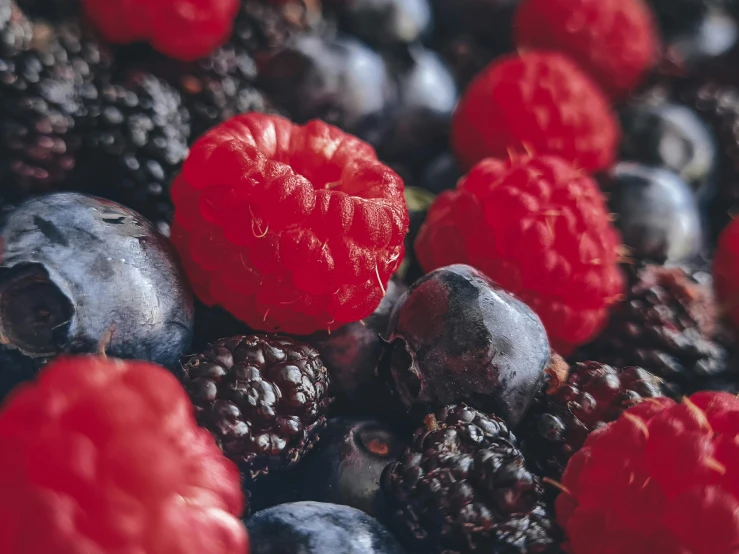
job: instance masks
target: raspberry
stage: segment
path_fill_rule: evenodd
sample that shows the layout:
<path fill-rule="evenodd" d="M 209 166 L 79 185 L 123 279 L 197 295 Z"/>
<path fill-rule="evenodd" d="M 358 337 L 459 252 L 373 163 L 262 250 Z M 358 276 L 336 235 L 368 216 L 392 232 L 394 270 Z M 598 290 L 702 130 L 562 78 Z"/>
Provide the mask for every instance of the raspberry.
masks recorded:
<path fill-rule="evenodd" d="M 516 47 L 559 51 L 569 56 L 614 98 L 620 99 L 637 86 L 656 60 L 659 47 L 656 28 L 650 10 L 642 0 L 525 0 L 517 12 L 514 26 Z"/>
<path fill-rule="evenodd" d="M 337 328 L 370 315 L 381 301 L 389 278 L 402 262 L 404 237 L 408 228 L 408 215 L 403 193 L 403 183 L 397 174 L 378 161 L 372 147 L 337 128 L 316 120 L 300 127 L 281 117 L 256 112 L 237 116 L 208 132 L 194 144 L 172 191 L 176 212 L 171 234 L 197 295 L 208 305 L 219 304 L 254 329 L 300 334 Z"/>
<path fill-rule="evenodd" d="M 589 171 L 604 169 L 614 162 L 620 133 L 619 126 L 602 91 L 573 62 L 558 53 L 544 52 L 529 52 L 519 56 L 507 56 L 499 58 L 479 74 L 468 87 L 455 112 L 452 122 L 452 144 L 458 159 L 467 169 L 485 157 L 503 157 L 511 150 L 523 149 L 537 153 L 557 155 Z"/>
<path fill-rule="evenodd" d="M 88 356 L 60 358 L 46 367 L 35 382 L 21 387 L 11 396 L 0 413 L 0 534 L 5 554 L 46 554 L 136 552 L 179 554 L 231 554 L 247 550 L 246 532 L 239 520 L 244 504 L 237 467 L 222 455 L 209 433 L 196 425 L 189 400 L 174 376 L 159 366 L 144 362 L 131 362 Z"/>
<path fill-rule="evenodd" d="M 605 323 L 610 305 L 614 303 L 623 290 L 623 280 L 617 265 L 618 233 L 609 222 L 603 197 L 594 181 L 561 159 L 551 156 L 534 157 L 524 156 L 508 160 L 486 159 L 479 163 L 459 181 L 456 190 L 446 191 L 437 197 L 416 240 L 415 250 L 421 266 L 427 271 L 450 264 L 463 263 L 473 266 L 485 273 L 502 287 L 518 296 L 538 314 L 547 330 L 553 348 L 562 355 L 596 335 Z"/>
<path fill-rule="evenodd" d="M 231 32 L 239 7 L 239 0 L 82 0 L 87 15 L 106 39 L 114 43 L 125 44 L 138 41 L 147 41 L 157 50 L 176 59 L 191 61 L 208 55 L 227 40 Z"/>
<path fill-rule="evenodd" d="M 568 536 L 567 551 L 573 554 L 609 553 L 614 554 L 731 554 L 739 549 L 739 472 L 736 461 L 739 450 L 739 400 L 730 394 L 719 392 L 700 392 L 678 404 L 667 398 L 647 400 L 630 409 L 616 421 L 591 434 L 580 451 L 573 456 L 563 476 L 562 492 L 556 500 L 557 519 Z"/>
<path fill-rule="evenodd" d="M 731 320 L 735 328 L 739 328 L 739 220 L 734 219 L 730 222 L 720 235 L 714 257 L 713 268 L 714 285 L 718 297 L 721 301 L 727 314 Z"/>

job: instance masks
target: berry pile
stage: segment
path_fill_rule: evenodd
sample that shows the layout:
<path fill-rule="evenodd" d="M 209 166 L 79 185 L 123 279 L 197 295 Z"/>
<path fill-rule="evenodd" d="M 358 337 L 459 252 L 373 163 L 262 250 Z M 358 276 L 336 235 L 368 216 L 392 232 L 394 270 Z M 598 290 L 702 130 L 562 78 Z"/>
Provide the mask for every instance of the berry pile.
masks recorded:
<path fill-rule="evenodd" d="M 739 221 L 739 0 L 0 0 L 0 543 L 3 554 L 720 554 L 739 553 L 739 479 L 734 468 L 739 434 Z"/>

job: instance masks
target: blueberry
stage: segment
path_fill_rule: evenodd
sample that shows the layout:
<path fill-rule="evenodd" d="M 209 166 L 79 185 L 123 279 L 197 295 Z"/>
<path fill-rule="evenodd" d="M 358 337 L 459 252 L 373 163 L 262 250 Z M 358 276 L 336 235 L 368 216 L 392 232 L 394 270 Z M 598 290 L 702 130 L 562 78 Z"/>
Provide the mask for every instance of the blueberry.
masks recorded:
<path fill-rule="evenodd" d="M 617 216 L 615 222 L 621 231 L 624 242 L 634 257 L 659 263 L 688 261 L 696 257 L 703 248 L 703 232 L 699 207 L 693 192 L 681 178 L 668 170 L 640 165 L 635 163 L 622 162 L 613 169 L 604 187 L 609 193 L 609 207 Z"/>
<path fill-rule="evenodd" d="M 425 221 L 430 207 L 436 198 L 434 194 L 425 189 L 411 186 L 406 186 L 404 192 L 409 215 L 409 230 L 405 240 L 405 245 L 406 255 L 401 265 L 396 274 L 403 282 L 411 284 L 421 277 L 424 273 L 418 261 L 413 248 L 416 238 L 422 226 Z"/>
<path fill-rule="evenodd" d="M 432 15 L 428 0 L 329 0 L 326 4 L 334 8 L 337 13 L 340 25 L 345 31 L 356 36 L 369 44 L 378 47 L 413 43 L 428 33 L 432 24 Z"/>
<path fill-rule="evenodd" d="M 338 126 L 374 143 L 386 127 L 388 116 L 396 95 L 395 86 L 381 56 L 358 41 L 347 37 L 327 38 L 311 35 L 300 35 L 291 45 L 269 57 L 262 65 L 258 79 L 259 83 L 277 105 L 285 109 L 296 122 L 303 123 L 316 118 Z"/>
<path fill-rule="evenodd" d="M 441 154 L 431 161 L 427 167 L 423 171 L 419 186 L 436 194 L 446 190 L 455 188 L 457 182 L 462 176 L 462 172 L 459 167 L 453 154 L 447 151 Z"/>
<path fill-rule="evenodd" d="M 449 142 L 449 128 L 452 114 L 458 98 L 458 90 L 453 76 L 440 57 L 431 51 L 420 47 L 416 47 L 407 51 L 401 60 L 397 58 L 399 101 L 396 105 L 392 123 L 378 147 L 378 153 L 381 159 L 388 161 L 402 160 L 406 165 L 421 166 L 430 158 L 443 151 Z"/>
<path fill-rule="evenodd" d="M 301 497 L 305 500 L 314 500 L 351 506 L 372 515 L 377 515 L 379 483 L 384 468 L 390 463 L 398 459 L 407 445 L 405 438 L 410 436 L 411 431 L 399 430 L 385 422 L 370 420 L 336 418 L 329 421 L 317 449 L 303 462 L 300 471 L 303 478 L 301 489 Z"/>
<path fill-rule="evenodd" d="M 483 411 L 497 414 L 513 427 L 519 422 L 539 388 L 550 356 L 550 348 L 545 329 L 537 315 L 526 305 L 499 287 L 484 275 L 471 267 L 459 264 L 437 269 L 416 281 L 397 303 L 391 316 L 387 334 L 388 349 L 380 369 L 390 374 L 401 402 L 408 407 L 420 407 L 425 409 L 463 402 Z"/>
<path fill-rule="evenodd" d="M 669 103 L 654 104 L 649 102 L 643 102 L 626 107 L 621 113 L 623 136 L 621 147 L 621 159 L 667 168 L 677 173 L 702 196 L 708 196 L 714 180 L 718 154 L 715 140 L 710 130 L 695 112 L 687 107 Z"/>
<path fill-rule="evenodd" d="M 372 409 L 380 394 L 381 385 L 375 375 L 375 369 L 383 351 L 381 335 L 387 327 L 391 312 L 399 297 L 407 290 L 406 286 L 393 279 L 388 284 L 387 293 L 375 312 L 361 322 L 350 323 L 331 333 L 319 332 L 308 338 L 308 342 L 318 350 L 325 365 L 330 373 L 331 392 L 344 412 L 361 413 Z"/>
<path fill-rule="evenodd" d="M 116 203 L 76 193 L 57 193 L 29 200 L 8 214 L 0 225 L 0 341 L 7 356 L 40 363 L 61 352 L 78 353 L 94 352 L 101 344 L 111 356 L 147 360 L 172 368 L 189 345 L 193 327 L 193 302 L 190 290 L 168 241 L 156 232 L 150 223 L 138 214 Z"/>
<path fill-rule="evenodd" d="M 351 507 L 319 502 L 297 502 L 276 506 L 257 513 L 246 522 L 250 538 L 251 554 L 403 554 L 403 550 L 389 532 L 377 521 L 363 512 Z"/>
<path fill-rule="evenodd" d="M 698 23 L 686 32 L 678 35 L 668 42 L 667 47 L 671 57 L 680 60 L 684 70 L 691 73 L 702 74 L 706 72 L 720 72 L 718 76 L 723 77 L 723 70 L 733 71 L 735 67 L 735 59 L 731 52 L 736 46 L 739 35 L 739 26 L 734 18 L 718 10 L 709 10 L 704 17 L 694 19 Z M 716 67 L 711 67 L 717 63 Z"/>

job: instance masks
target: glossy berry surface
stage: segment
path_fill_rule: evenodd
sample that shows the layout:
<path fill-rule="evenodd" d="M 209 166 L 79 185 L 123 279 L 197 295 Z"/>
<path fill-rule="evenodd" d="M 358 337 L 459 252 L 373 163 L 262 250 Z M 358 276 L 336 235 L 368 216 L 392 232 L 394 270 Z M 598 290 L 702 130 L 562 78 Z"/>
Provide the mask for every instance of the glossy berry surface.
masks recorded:
<path fill-rule="evenodd" d="M 380 495 L 380 478 L 386 466 L 400 457 L 407 445 L 405 429 L 399 429 L 384 421 L 338 418 L 329 421 L 317 449 L 308 456 L 301 467 L 301 499 L 319 501 L 351 506 L 376 517 L 383 516 Z"/>
<path fill-rule="evenodd" d="M 113 43 L 124 44 L 139 41 L 148 41 L 157 50 L 174 58 L 188 61 L 206 56 L 226 41 L 232 29 L 239 5 L 238 0 L 82 0 L 82 4 L 87 16 L 107 40 Z"/>
<path fill-rule="evenodd" d="M 386 361 L 398 397 L 405 406 L 425 406 L 438 407 L 454 402 L 466 402 L 481 410 L 497 414 L 512 425 L 517 424 L 527 409 L 544 377 L 544 369 L 549 359 L 550 350 L 545 331 L 539 319 L 529 308 L 478 271 L 466 265 L 454 265 L 435 270 L 418 280 L 399 300 L 392 313 L 386 336 L 389 346 Z"/>
<path fill-rule="evenodd" d="M 739 493 L 734 462 L 737 448 L 739 400 L 731 394 L 705 391 L 695 394 L 678 404 L 666 398 L 643 402 L 630 409 L 615 422 L 590 435 L 583 448 L 571 459 L 562 479 L 563 490 L 556 502 L 557 519 L 567 535 L 567 551 L 576 554 L 593 554 L 606 548 L 612 552 L 702 554 L 731 553 L 739 543 Z"/>
<path fill-rule="evenodd" d="M 213 343 L 202 353 L 190 357 L 182 366 L 184 385 L 193 403 L 198 423 L 210 431 L 225 454 L 239 464 L 242 471 L 252 478 L 268 473 L 272 469 L 280 469 L 298 462 L 318 439 L 318 435 L 325 425 L 329 402 L 327 373 L 315 349 L 286 337 L 250 335 L 222 339 Z"/>
<path fill-rule="evenodd" d="M 383 298 L 390 276 L 402 262 L 408 222 L 401 178 L 378 160 L 372 147 L 356 138 L 317 120 L 300 127 L 281 117 L 252 113 L 235 117 L 204 135 L 193 147 L 172 189 L 176 212 L 172 235 L 196 294 L 204 303 L 221 305 L 255 329 L 307 335 L 319 330 L 332 330 L 370 315 Z"/>
<path fill-rule="evenodd" d="M 34 383 L 21 387 L 0 409 L 0 531 L 3 537 L 3 551 L 9 554 L 140 552 L 233 554 L 247 552 L 247 536 L 239 518 L 244 506 L 237 467 L 223 456 L 207 431 L 197 427 L 188 398 L 173 375 L 157 365 L 88 356 L 60 358 L 47 366 Z"/>
<path fill-rule="evenodd" d="M 432 25 L 432 15 L 428 0 L 326 0 L 324 3 L 333 8 L 338 15 L 340 26 L 347 32 L 356 36 L 365 42 L 377 47 L 410 44 L 416 42 L 428 33 Z"/>
<path fill-rule="evenodd" d="M 669 262 L 688 262 L 697 257 L 704 248 L 703 223 L 696 196 L 687 183 L 671 171 L 632 163 L 620 163 L 614 167 L 605 181 L 604 188 L 608 194 L 608 207 L 616 215 L 614 222 L 618 228 L 631 257 L 660 263 Z"/>
<path fill-rule="evenodd" d="M 193 326 L 192 294 L 170 245 L 153 228 L 149 222 L 135 212 L 112 202 L 75 193 L 58 193 L 31 199 L 8 214 L 0 225 L 0 334 L 3 338 L 2 348 L 39 363 L 62 352 L 81 353 L 96 351 L 101 340 L 110 333 L 105 345 L 108 354 L 116 357 L 149 360 L 166 366 L 173 366 L 189 345 Z"/>
<path fill-rule="evenodd" d="M 483 70 L 467 88 L 455 111 L 452 123 L 452 146 L 463 168 L 468 169 L 486 157 L 506 157 L 510 151 L 519 152 L 527 151 L 539 155 L 556 155 L 588 171 L 596 171 L 610 166 L 614 160 L 620 132 L 618 123 L 611 111 L 607 100 L 596 84 L 569 59 L 557 53 L 537 51 L 530 51 L 518 56 L 509 55 L 497 59 Z"/>
<path fill-rule="evenodd" d="M 351 507 L 319 502 L 297 502 L 280 505 L 257 513 L 246 522 L 251 541 L 251 554 L 325 554 L 331 552 L 346 554 L 405 554 L 401 548 L 389 532 L 379 523 L 365 513 Z"/>
<path fill-rule="evenodd" d="M 475 166 L 457 185 L 456 190 L 444 192 L 437 197 L 416 240 L 415 250 L 422 267 L 427 271 L 455 263 L 466 263 L 482 271 L 506 290 L 516 294 L 536 312 L 546 327 L 552 347 L 563 355 L 595 336 L 605 323 L 609 309 L 624 288 L 617 262 L 620 236 L 610 223 L 603 196 L 594 181 L 559 158 L 548 156 L 537 157 L 521 156 L 508 160 L 486 159 Z"/>
<path fill-rule="evenodd" d="M 399 461 L 388 466 L 382 476 L 382 489 L 390 512 L 387 517 L 406 541 L 410 551 L 438 554 L 475 554 L 479 552 L 504 552 L 514 554 L 548 553 L 554 551 L 556 542 L 554 526 L 541 502 L 542 491 L 537 477 L 526 469 L 515 439 L 502 420 L 494 416 L 488 416 L 464 405 L 446 407 L 426 417 L 424 426 L 416 431 L 411 447 L 407 449 Z"/>

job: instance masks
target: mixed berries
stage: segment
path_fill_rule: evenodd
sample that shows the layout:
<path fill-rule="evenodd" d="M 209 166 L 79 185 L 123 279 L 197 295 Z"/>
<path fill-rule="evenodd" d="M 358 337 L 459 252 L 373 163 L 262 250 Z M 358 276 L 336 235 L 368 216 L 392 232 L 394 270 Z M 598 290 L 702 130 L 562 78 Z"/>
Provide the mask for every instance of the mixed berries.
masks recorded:
<path fill-rule="evenodd" d="M 739 552 L 739 399 L 739 222 L 739 0 L 0 0 L 0 549 L 5 554 L 730 554 Z"/>

